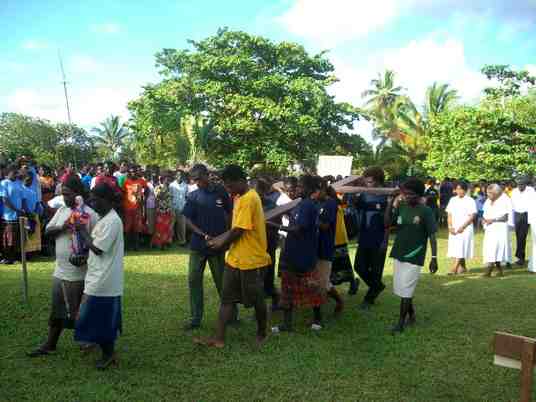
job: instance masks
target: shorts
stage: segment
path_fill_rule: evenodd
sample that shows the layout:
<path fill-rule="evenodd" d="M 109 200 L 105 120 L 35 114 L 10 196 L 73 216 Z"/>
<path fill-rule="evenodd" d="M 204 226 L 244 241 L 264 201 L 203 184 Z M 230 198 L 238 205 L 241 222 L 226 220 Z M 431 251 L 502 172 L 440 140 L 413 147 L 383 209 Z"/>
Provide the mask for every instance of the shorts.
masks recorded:
<path fill-rule="evenodd" d="M 51 325 L 58 320 L 62 320 L 65 328 L 73 329 L 75 321 L 80 305 L 84 288 L 84 281 L 65 281 L 55 277 L 53 279 L 51 309 L 49 320 L 49 325 Z"/>
<path fill-rule="evenodd" d="M 246 308 L 254 306 L 260 301 L 264 301 L 264 284 L 265 268 L 252 269 L 248 270 L 242 270 L 226 265 L 224 270 L 223 277 L 222 304 L 229 304 L 238 303 L 243 304 Z"/>
<path fill-rule="evenodd" d="M 393 286 L 395 295 L 396 295 L 402 298 L 412 298 L 420 276 L 421 266 L 416 265 L 394 259 L 394 271 Z"/>

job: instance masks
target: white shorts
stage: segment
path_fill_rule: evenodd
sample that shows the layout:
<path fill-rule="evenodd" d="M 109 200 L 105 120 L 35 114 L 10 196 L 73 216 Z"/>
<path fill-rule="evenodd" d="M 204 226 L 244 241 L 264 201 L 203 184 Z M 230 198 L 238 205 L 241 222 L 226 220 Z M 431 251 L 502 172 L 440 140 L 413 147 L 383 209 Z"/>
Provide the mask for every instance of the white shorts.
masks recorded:
<path fill-rule="evenodd" d="M 420 273 L 422 267 L 420 266 L 394 259 L 394 269 L 393 288 L 395 295 L 396 295 L 402 298 L 412 298 L 419 279 Z"/>

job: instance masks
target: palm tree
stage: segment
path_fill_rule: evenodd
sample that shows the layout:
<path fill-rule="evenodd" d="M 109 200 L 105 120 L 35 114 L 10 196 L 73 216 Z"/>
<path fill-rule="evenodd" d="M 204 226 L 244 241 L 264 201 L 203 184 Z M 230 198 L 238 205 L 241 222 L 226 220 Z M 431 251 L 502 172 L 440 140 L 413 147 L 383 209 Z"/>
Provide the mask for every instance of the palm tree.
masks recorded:
<path fill-rule="evenodd" d="M 126 138 L 130 133 L 123 123 L 120 122 L 119 116 L 112 116 L 109 117 L 97 127 L 92 130 L 95 134 L 95 144 L 102 149 L 107 158 L 113 159 L 117 157 L 120 150 L 123 145 Z"/>
<path fill-rule="evenodd" d="M 378 112 L 386 110 L 393 106 L 403 90 L 402 86 L 395 86 L 395 76 L 394 72 L 390 70 L 386 70 L 384 74 L 379 74 L 377 79 L 370 80 L 372 88 L 367 90 L 362 93 L 362 97 L 369 99 L 365 104 Z"/>
<path fill-rule="evenodd" d="M 457 90 L 449 88 L 449 84 L 441 84 L 434 82 L 432 86 L 428 87 L 426 93 L 424 109 L 424 113 L 427 117 L 438 114 L 447 109 L 459 98 Z"/>

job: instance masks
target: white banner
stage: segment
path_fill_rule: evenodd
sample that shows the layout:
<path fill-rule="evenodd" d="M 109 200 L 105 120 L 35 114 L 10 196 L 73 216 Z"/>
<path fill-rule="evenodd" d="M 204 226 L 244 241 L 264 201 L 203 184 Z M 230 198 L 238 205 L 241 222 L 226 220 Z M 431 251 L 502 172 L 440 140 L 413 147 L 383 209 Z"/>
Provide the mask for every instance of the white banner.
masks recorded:
<path fill-rule="evenodd" d="M 317 174 L 322 177 L 330 175 L 336 177 L 339 175 L 345 177 L 351 175 L 353 156 L 336 156 L 320 155 L 317 166 Z"/>

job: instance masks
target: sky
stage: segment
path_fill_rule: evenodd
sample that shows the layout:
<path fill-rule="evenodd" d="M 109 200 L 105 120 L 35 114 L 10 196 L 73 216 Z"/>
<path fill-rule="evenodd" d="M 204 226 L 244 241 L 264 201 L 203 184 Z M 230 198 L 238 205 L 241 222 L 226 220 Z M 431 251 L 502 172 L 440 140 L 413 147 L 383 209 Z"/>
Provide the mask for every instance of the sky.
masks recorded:
<path fill-rule="evenodd" d="M 448 83 L 458 90 L 464 103 L 476 102 L 487 83 L 479 71 L 485 64 L 507 64 L 536 73 L 536 0 L 206 0 L 133 0 L 128 2 L 115 0 L 68 1 L 62 0 L 0 0 L 0 112 L 18 112 L 59 122 L 67 120 L 58 53 L 61 53 L 68 84 L 73 123 L 90 129 L 113 113 L 128 119 L 127 102 L 137 97 L 144 84 L 158 82 L 159 77 L 154 64 L 154 54 L 164 48 L 188 48 L 187 39 L 200 39 L 214 34 L 221 27 L 262 35 L 277 41 L 285 40 L 300 43 L 311 53 L 327 50 L 339 81 L 330 90 L 338 100 L 350 102 L 358 106 L 363 104 L 362 93 L 379 73 L 387 69 L 395 70 L 397 82 L 417 104 L 422 104 L 426 87 L 436 81 Z"/>

